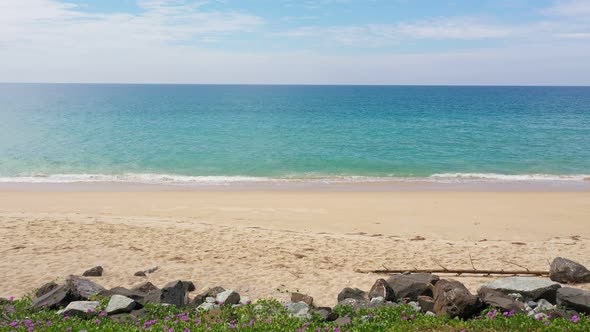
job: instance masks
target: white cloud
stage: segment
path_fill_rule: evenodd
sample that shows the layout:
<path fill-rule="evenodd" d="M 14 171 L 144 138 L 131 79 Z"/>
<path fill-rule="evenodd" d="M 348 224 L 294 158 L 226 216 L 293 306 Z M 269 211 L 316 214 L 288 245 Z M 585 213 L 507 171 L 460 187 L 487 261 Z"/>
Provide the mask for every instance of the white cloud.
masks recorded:
<path fill-rule="evenodd" d="M 560 0 L 555 2 L 555 3 L 552 7 L 542 10 L 542 14 L 558 16 L 572 17 L 590 20 L 590 0 Z"/>

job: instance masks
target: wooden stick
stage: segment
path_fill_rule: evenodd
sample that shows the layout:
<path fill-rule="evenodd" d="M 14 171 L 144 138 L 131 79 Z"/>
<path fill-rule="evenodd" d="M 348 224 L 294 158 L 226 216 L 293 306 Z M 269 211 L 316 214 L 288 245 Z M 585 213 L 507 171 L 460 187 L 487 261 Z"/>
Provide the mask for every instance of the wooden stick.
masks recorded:
<path fill-rule="evenodd" d="M 542 276 L 549 275 L 549 271 L 536 271 L 514 270 L 480 270 L 458 269 L 448 269 L 432 269 L 396 270 L 369 270 L 355 269 L 355 272 L 360 273 L 392 274 L 399 274 L 407 272 L 414 273 L 423 273 L 456 274 L 480 274 L 489 275 L 493 274 L 500 275 L 527 275 Z"/>

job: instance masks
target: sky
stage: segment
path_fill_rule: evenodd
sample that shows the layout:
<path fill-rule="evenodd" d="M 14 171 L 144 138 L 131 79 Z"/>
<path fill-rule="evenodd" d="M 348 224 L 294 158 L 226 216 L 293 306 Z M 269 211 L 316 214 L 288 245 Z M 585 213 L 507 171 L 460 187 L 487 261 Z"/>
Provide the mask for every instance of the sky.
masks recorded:
<path fill-rule="evenodd" d="M 0 82 L 174 83 L 221 84 L 403 84 L 432 85 L 590 85 L 590 0 L 0 0 Z"/>

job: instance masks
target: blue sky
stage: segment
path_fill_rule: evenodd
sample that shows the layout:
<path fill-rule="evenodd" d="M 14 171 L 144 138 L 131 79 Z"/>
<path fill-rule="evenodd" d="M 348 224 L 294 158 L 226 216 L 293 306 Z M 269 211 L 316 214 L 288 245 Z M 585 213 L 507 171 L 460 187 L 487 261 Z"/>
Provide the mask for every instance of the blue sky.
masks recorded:
<path fill-rule="evenodd" d="M 590 85 L 590 0 L 261 0 L 1 0 L 0 9 L 0 81 L 71 82 L 206 83 L 359 84 L 441 84 Z"/>

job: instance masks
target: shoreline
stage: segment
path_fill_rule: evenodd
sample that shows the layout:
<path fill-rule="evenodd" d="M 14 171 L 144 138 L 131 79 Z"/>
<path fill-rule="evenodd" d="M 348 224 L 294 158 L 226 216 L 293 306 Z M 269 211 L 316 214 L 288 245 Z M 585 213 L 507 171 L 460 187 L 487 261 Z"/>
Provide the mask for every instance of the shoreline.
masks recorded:
<path fill-rule="evenodd" d="M 294 190 L 242 191 L 68 191 L 0 190 L 0 235 L 4 240 L 0 245 L 4 259 L 0 261 L 0 297 L 22 296 L 45 282 L 98 265 L 104 266 L 108 273 L 98 281 L 106 287 L 131 286 L 146 279 L 134 277 L 133 272 L 158 265 L 158 272 L 148 276 L 148 280 L 159 286 L 175 278 L 195 281 L 200 289 L 222 285 L 233 288 L 253 299 L 285 296 L 281 291 L 297 289 L 313 296 L 321 304 L 332 305 L 336 294 L 345 286 L 360 287 L 374 281 L 379 275 L 356 273 L 355 269 L 412 268 L 440 268 L 437 262 L 449 268 L 471 268 L 470 255 L 478 268 L 510 269 L 519 264 L 531 269 L 547 269 L 547 258 L 566 256 L 585 265 L 590 265 L 590 203 L 590 192 L 387 191 L 298 191 Z M 473 291 L 476 286 L 494 278 L 461 276 L 457 278 Z"/>

